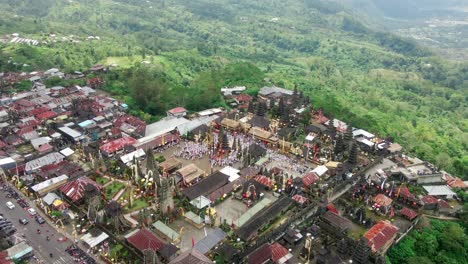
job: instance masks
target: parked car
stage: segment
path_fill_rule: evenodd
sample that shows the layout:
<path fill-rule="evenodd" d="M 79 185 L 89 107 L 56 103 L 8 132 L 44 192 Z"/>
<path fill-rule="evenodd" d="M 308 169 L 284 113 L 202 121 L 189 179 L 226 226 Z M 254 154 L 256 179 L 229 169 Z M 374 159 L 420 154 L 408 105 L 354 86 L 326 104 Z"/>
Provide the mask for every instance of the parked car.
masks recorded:
<path fill-rule="evenodd" d="M 8 228 L 12 226 L 12 223 L 8 221 L 0 223 L 0 230 L 3 229 Z"/>
<path fill-rule="evenodd" d="M 13 210 L 11 209 L 15 209 L 15 205 L 10 201 L 8 201 L 7 203 L 6 201 L 6 205 L 9 209 Z"/>
<path fill-rule="evenodd" d="M 8 228 L 1 230 L 6 236 L 10 236 L 16 232 L 17 230 L 15 228 L 9 227 L 11 228 Z"/>
<path fill-rule="evenodd" d="M 35 216 L 37 213 L 33 208 L 29 208 L 28 211 L 31 216 Z"/>
<path fill-rule="evenodd" d="M 41 216 L 37 215 L 35 219 L 37 223 L 41 224 L 45 223 L 45 221 Z"/>
<path fill-rule="evenodd" d="M 24 225 L 28 224 L 29 222 L 26 218 L 22 218 L 18 220 L 20 221 L 19 222 Z"/>

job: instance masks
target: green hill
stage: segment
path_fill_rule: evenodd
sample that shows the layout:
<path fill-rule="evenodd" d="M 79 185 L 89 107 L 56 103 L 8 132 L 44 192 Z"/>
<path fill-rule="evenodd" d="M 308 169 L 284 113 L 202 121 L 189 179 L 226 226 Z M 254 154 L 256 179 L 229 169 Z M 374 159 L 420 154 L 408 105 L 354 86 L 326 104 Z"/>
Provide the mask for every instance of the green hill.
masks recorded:
<path fill-rule="evenodd" d="M 322 107 L 336 117 L 377 133 L 382 136 L 390 136 L 401 142 L 409 151 L 463 177 L 468 177 L 467 132 L 468 112 L 466 106 L 468 68 L 467 64 L 452 64 L 435 55 L 429 50 L 412 41 L 381 31 L 372 22 L 374 18 L 358 14 L 346 5 L 326 0 L 278 0 L 258 1 L 236 0 L 92 0 L 61 1 L 57 0 L 0 0 L 0 35 L 15 33 L 42 41 L 37 47 L 0 43 L 0 70 L 32 70 L 58 67 L 67 71 L 82 70 L 96 63 L 119 63 L 120 67 L 108 74 L 106 90 L 128 102 L 135 113 L 147 119 L 154 119 L 164 114 L 164 109 L 182 104 L 193 110 L 223 104 L 217 89 L 224 85 L 247 84 L 251 92 L 263 85 L 270 83 L 291 88 L 296 84 L 311 97 L 315 107 Z M 99 36 L 90 41 L 89 36 Z"/>

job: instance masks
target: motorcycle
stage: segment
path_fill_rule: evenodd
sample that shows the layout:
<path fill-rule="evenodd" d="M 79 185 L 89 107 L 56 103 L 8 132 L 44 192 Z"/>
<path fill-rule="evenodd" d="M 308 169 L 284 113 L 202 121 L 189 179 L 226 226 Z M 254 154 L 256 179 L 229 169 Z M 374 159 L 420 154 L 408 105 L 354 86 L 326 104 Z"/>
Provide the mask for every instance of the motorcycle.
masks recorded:
<path fill-rule="evenodd" d="M 37 229 L 37 234 L 40 234 L 41 233 L 40 229 Z"/>

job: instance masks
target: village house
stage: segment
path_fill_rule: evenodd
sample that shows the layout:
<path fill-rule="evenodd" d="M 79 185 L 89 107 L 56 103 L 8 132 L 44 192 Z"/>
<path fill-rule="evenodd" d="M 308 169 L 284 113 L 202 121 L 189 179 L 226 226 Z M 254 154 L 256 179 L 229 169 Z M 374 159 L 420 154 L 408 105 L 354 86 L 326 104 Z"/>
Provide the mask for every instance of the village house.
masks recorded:
<path fill-rule="evenodd" d="M 172 109 L 171 109 L 167 111 L 167 117 L 182 117 L 186 116 L 188 111 L 185 108 L 181 107 L 177 107 Z"/>
<path fill-rule="evenodd" d="M 101 154 L 107 157 L 110 157 L 117 153 L 122 152 L 125 148 L 129 146 L 133 147 L 133 146 L 137 141 L 137 140 L 131 137 L 122 137 L 103 144 L 100 147 Z"/>
<path fill-rule="evenodd" d="M 369 229 L 364 235 L 368 240 L 368 243 L 371 248 L 371 252 L 381 255 L 383 255 L 393 243 L 396 239 L 398 228 L 390 223 L 389 221 L 385 220 L 381 220 L 376 224 Z"/>
<path fill-rule="evenodd" d="M 230 88 L 227 87 L 221 88 L 221 92 L 223 95 L 224 96 L 230 96 L 234 94 L 239 94 L 245 91 L 246 89 L 246 87 L 244 86 L 238 86 Z"/>
<path fill-rule="evenodd" d="M 101 186 L 96 183 L 96 182 L 90 179 L 86 176 L 82 176 L 82 177 L 76 179 L 60 187 L 59 190 L 61 192 L 71 201 L 76 204 L 79 204 L 83 202 L 84 194 L 85 194 L 86 186 L 90 184 L 94 186 L 97 190 L 102 191 L 102 190 Z"/>
<path fill-rule="evenodd" d="M 326 211 L 320 218 L 319 225 L 319 227 L 331 235 L 332 235 L 339 238 L 345 237 L 347 235 L 348 229 L 352 227 L 352 225 L 351 221 L 335 213 L 330 211 Z"/>
<path fill-rule="evenodd" d="M 195 164 L 191 163 L 181 168 L 176 171 L 176 175 L 181 178 L 182 184 L 186 187 L 190 186 L 194 183 L 196 183 L 201 179 L 203 178 L 205 174 L 204 171 L 197 167 Z"/>

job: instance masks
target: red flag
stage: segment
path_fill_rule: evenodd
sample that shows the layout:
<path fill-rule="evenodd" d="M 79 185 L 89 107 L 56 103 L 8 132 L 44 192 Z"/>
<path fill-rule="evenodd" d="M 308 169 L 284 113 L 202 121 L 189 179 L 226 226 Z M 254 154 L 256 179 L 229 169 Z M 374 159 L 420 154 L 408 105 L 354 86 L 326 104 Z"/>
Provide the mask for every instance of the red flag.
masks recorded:
<path fill-rule="evenodd" d="M 195 241 L 193 237 L 192 238 L 192 247 L 194 247 L 195 243 Z"/>

